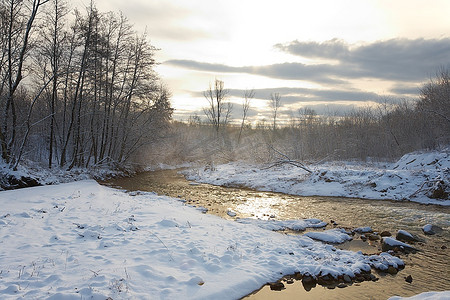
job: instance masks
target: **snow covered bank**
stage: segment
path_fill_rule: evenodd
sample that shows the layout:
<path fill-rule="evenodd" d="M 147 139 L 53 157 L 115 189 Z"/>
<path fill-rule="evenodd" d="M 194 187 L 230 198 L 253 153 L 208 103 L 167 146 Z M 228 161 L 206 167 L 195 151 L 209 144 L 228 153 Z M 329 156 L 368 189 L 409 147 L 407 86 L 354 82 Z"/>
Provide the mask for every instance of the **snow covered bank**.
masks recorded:
<path fill-rule="evenodd" d="M 178 200 L 149 193 L 128 193 L 101 186 L 93 180 L 0 192 L 0 299 L 105 299 L 146 299 L 150 298 L 175 299 L 235 299 L 246 295 L 269 281 L 277 280 L 284 274 L 299 272 L 303 274 L 336 276 L 346 274 L 352 277 L 362 271 L 368 271 L 372 267 L 386 270 L 390 264 L 396 268 L 404 264 L 401 260 L 386 253 L 370 256 L 338 249 L 305 236 L 292 236 L 282 234 L 250 224 L 243 224 L 204 214 Z M 320 226 L 320 220 L 309 219 L 296 225 L 300 226 Z M 280 224 L 286 227 L 293 224 Z"/>
<path fill-rule="evenodd" d="M 389 300 L 446 300 L 450 299 L 450 291 L 443 291 L 439 292 L 426 292 L 410 297 L 400 297 L 398 296 L 390 297 Z"/>
<path fill-rule="evenodd" d="M 95 178 L 98 179 L 102 179 L 128 175 L 134 171 L 128 170 L 121 171 L 108 168 L 74 168 L 69 171 L 56 167 L 49 169 L 46 167 L 40 167 L 39 165 L 30 163 L 24 165 L 20 165 L 17 171 L 13 171 L 9 166 L 0 160 L 0 191 L 34 186 L 64 183 Z"/>
<path fill-rule="evenodd" d="M 259 190 L 279 192 L 296 195 L 309 196 L 337 196 L 376 199 L 408 200 L 417 202 L 444 205 L 450 205 L 449 195 L 450 191 L 450 149 L 440 152 L 412 153 L 405 155 L 396 163 L 383 166 L 370 166 L 354 163 L 329 163 L 308 167 L 314 171 L 310 174 L 298 167 L 287 165 L 267 169 L 262 166 L 252 165 L 240 162 L 235 162 L 204 169 L 194 169 L 184 172 L 188 179 L 211 184 L 229 186 L 245 186 Z"/>

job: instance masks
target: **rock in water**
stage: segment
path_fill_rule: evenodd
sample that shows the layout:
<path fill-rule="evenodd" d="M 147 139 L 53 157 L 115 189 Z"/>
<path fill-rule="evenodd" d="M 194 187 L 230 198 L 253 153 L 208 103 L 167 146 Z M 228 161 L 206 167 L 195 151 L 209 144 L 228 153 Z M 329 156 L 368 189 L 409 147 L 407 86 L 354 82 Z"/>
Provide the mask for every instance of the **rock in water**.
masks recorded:
<path fill-rule="evenodd" d="M 387 272 L 392 275 L 393 275 L 397 274 L 398 270 L 392 266 L 389 266 L 387 270 Z"/>
<path fill-rule="evenodd" d="M 229 210 L 228 209 L 227 214 L 228 216 L 232 217 L 236 217 L 237 213 L 236 215 L 236 212 Z"/>
<path fill-rule="evenodd" d="M 400 241 L 407 242 L 418 242 L 422 241 L 420 238 L 412 234 L 407 231 L 403 230 L 399 230 L 396 236 L 396 239 Z"/>
<path fill-rule="evenodd" d="M 411 275 L 407 275 L 409 276 L 405 277 L 405 281 L 409 283 L 412 283 L 413 279 Z"/>
<path fill-rule="evenodd" d="M 390 237 L 384 237 L 382 241 L 382 251 L 385 252 L 391 250 L 395 250 L 397 249 L 403 252 L 419 251 L 417 249 L 407 244 Z"/>
<path fill-rule="evenodd" d="M 426 224 L 426 225 L 422 227 L 422 231 L 426 234 L 429 235 L 433 235 L 439 233 L 440 233 L 444 230 L 442 228 L 436 225 L 428 224 Z"/>
<path fill-rule="evenodd" d="M 270 283 L 270 288 L 271 290 L 280 291 L 285 288 L 284 284 L 281 282 L 277 282 L 273 283 Z"/>

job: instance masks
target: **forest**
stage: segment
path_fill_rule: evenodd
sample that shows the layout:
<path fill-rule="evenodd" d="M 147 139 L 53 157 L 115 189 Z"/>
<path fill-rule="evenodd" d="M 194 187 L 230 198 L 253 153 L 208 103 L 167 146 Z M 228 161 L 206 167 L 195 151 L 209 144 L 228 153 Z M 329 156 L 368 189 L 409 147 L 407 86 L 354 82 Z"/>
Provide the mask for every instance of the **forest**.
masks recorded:
<path fill-rule="evenodd" d="M 146 34 L 137 33 L 124 15 L 110 12 L 104 13 L 98 11 L 93 3 L 85 11 L 69 10 L 67 2 L 59 0 L 35 1 L 10 0 L 1 2 L 0 42 L 3 50 L 0 59 L 0 143 L 2 160 L 15 169 L 24 159 L 45 165 L 49 168 L 57 166 L 61 168 L 108 166 L 114 169 L 126 161 L 139 149 L 157 139 L 167 126 L 171 117 L 170 94 L 154 70 L 155 63 L 154 54 L 157 49 L 151 45 Z"/>
<path fill-rule="evenodd" d="M 248 120 L 248 111 L 256 92 L 249 90 L 243 91 L 242 98 L 241 119 L 232 121 L 230 117 L 233 107 L 229 100 L 230 90 L 225 89 L 223 81 L 218 80 L 203 93 L 209 104 L 204 110 L 204 116 L 193 115 L 189 119 L 187 124 L 173 121 L 171 129 L 172 136 L 162 143 L 171 143 L 172 152 L 164 154 L 183 161 L 227 162 L 237 160 L 247 160 L 260 163 L 269 162 L 282 154 L 289 158 L 310 163 L 325 161 L 356 159 L 362 161 L 370 160 L 393 161 L 407 153 L 419 150 L 439 150 L 447 147 L 450 141 L 450 74 L 448 69 L 442 68 L 438 73 L 420 88 L 417 99 L 379 99 L 378 105 L 356 108 L 342 115 L 332 114 L 320 115 L 312 109 L 304 107 L 292 113 L 290 119 L 283 122 L 276 117 L 284 98 L 278 93 L 273 93 L 268 101 L 271 109 L 272 119 L 265 122 L 261 121 L 252 126 Z"/>
<path fill-rule="evenodd" d="M 93 168 L 102 167 L 117 169 L 130 166 L 199 161 L 210 162 L 224 162 L 244 159 L 259 162 L 271 161 L 279 152 L 289 158 L 309 162 L 351 159 L 366 160 L 370 159 L 393 160 L 409 152 L 421 149 L 439 149 L 448 145 L 450 138 L 450 74 L 448 68 L 442 67 L 418 92 L 417 100 L 379 99 L 377 105 L 354 109 L 342 115 L 320 115 L 305 106 L 292 114 L 289 120 L 279 121 L 279 111 L 283 104 L 283 95 L 274 92 L 267 101 L 272 111 L 272 120 L 255 124 L 249 123 L 248 112 L 256 95 L 251 89 L 242 93 L 242 116 L 232 115 L 233 106 L 230 101 L 230 92 L 223 81 L 216 79 L 204 92 L 206 106 L 203 116 L 194 115 L 186 122 L 172 120 L 171 93 L 154 69 L 157 63 L 154 58 L 155 50 L 146 34 L 138 33 L 124 15 L 120 13 L 98 11 L 93 3 L 83 11 L 69 9 L 68 3 L 61 0 L 42 1 L 2 0 L 1 5 L 0 41 L 3 50 L 0 59 L 0 134 L 1 160 L 15 170 L 21 162 L 29 162 L 52 168 L 71 169 L 75 167 Z"/>

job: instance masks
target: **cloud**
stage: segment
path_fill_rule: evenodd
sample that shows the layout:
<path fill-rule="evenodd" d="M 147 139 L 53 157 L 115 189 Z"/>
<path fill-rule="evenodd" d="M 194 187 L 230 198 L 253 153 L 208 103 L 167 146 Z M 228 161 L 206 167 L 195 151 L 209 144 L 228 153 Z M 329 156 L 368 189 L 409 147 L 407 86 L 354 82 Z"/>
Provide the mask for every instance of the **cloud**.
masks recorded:
<path fill-rule="evenodd" d="M 394 94 L 403 95 L 418 95 L 420 92 L 420 86 L 416 85 L 404 85 L 398 84 L 393 87 L 389 90 Z"/>
<path fill-rule="evenodd" d="M 254 89 L 255 95 L 255 99 L 269 100 L 271 98 L 271 94 L 279 93 L 281 97 L 281 105 L 291 104 L 301 102 L 322 102 L 326 103 L 341 102 L 362 102 L 367 101 L 378 102 L 382 102 L 386 96 L 371 92 L 368 92 L 355 89 L 329 89 L 327 90 L 319 89 L 299 88 L 285 87 L 276 88 Z M 245 90 L 239 89 L 228 89 L 228 96 L 239 98 L 243 98 Z M 203 91 L 191 91 L 190 93 L 192 97 L 203 97 Z"/>
<path fill-rule="evenodd" d="M 368 77 L 389 80 L 418 81 L 428 77 L 430 73 L 435 71 L 439 67 L 447 64 L 450 60 L 450 38 L 434 39 L 409 39 L 397 38 L 358 45 L 351 45 L 342 40 L 334 39 L 320 43 L 314 42 L 304 42 L 296 40 L 285 44 L 276 44 L 275 48 L 294 55 L 309 58 L 317 58 L 337 60 L 340 63 L 330 70 L 336 75 L 340 75 L 349 78 Z"/>
<path fill-rule="evenodd" d="M 291 80 L 301 80 L 317 82 L 325 84 L 344 84 L 346 81 L 330 76 L 330 66 L 325 64 L 319 65 L 307 65 L 300 63 L 285 63 L 262 66 L 243 66 L 239 67 L 229 66 L 222 64 L 218 64 L 188 60 L 169 60 L 163 63 L 165 64 L 194 70 L 218 73 L 244 73 L 263 76 L 280 79 Z"/>
<path fill-rule="evenodd" d="M 233 66 L 189 60 L 169 60 L 164 63 L 176 66 L 195 70 L 219 73 L 246 73 L 280 79 L 309 81 L 324 84 L 343 84 L 353 79 L 362 79 L 366 78 L 384 80 L 407 82 L 418 82 L 426 80 L 439 66 L 447 65 L 450 61 L 450 37 L 441 39 L 393 39 L 358 45 L 352 45 L 338 39 L 334 39 L 323 43 L 294 41 L 284 44 L 276 44 L 276 48 L 294 55 L 309 58 L 318 58 L 318 64 L 288 63 L 282 63 L 259 66 Z M 325 63 L 319 59 L 333 60 L 338 63 Z"/>
<path fill-rule="evenodd" d="M 290 88 L 284 87 L 281 88 L 255 89 L 255 98 L 260 99 L 270 99 L 270 95 L 274 93 L 278 93 L 282 96 L 281 101 L 282 105 L 300 102 L 328 102 L 326 103 L 342 101 L 380 101 L 381 96 L 375 93 L 356 90 L 341 90 L 337 89 L 329 90 L 312 89 L 304 88 Z M 230 96 L 238 97 L 242 97 L 244 90 L 236 89 L 230 89 Z"/>
<path fill-rule="evenodd" d="M 336 59 L 348 55 L 349 51 L 349 45 L 345 41 L 338 39 L 334 39 L 320 43 L 313 41 L 301 42 L 297 40 L 289 43 L 283 44 L 276 44 L 274 47 L 285 52 L 304 57 L 309 58 L 319 58 Z"/>

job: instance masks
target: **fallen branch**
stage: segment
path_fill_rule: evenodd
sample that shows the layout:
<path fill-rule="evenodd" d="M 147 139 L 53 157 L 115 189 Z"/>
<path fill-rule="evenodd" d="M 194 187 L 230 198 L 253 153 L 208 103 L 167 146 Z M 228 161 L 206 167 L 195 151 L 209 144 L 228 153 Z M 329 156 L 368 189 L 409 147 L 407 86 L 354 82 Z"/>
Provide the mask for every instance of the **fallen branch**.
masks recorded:
<path fill-rule="evenodd" d="M 302 169 L 308 172 L 308 173 L 312 173 L 313 172 L 302 163 L 298 161 L 290 159 L 287 155 L 274 148 L 275 147 L 271 146 L 269 147 L 280 156 L 284 158 L 285 159 L 281 159 L 273 163 L 267 167 L 262 169 L 268 169 L 285 164 L 289 164 Z"/>

